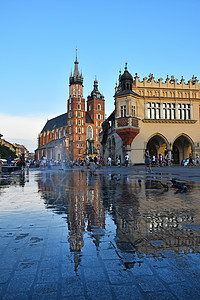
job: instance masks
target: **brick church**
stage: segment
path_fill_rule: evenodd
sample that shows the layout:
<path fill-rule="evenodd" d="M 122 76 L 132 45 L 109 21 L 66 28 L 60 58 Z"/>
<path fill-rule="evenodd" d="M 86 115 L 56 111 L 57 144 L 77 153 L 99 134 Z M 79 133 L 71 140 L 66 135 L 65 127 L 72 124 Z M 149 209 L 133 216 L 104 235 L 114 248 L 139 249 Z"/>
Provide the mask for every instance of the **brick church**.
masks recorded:
<path fill-rule="evenodd" d="M 36 151 L 36 159 L 40 160 L 42 156 L 46 156 L 48 160 L 63 160 L 67 159 L 72 160 L 84 159 L 87 154 L 93 156 L 99 154 L 99 136 L 105 116 L 105 103 L 104 96 L 98 91 L 98 82 L 95 78 L 93 90 L 87 98 L 87 104 L 85 104 L 85 100 L 83 96 L 83 77 L 78 68 L 77 54 L 74 64 L 74 72 L 70 74 L 69 83 L 69 98 L 67 101 L 67 112 L 52 119 L 47 121 L 44 127 L 38 137 L 38 148 Z M 87 110 L 85 109 L 85 105 L 87 105 Z"/>

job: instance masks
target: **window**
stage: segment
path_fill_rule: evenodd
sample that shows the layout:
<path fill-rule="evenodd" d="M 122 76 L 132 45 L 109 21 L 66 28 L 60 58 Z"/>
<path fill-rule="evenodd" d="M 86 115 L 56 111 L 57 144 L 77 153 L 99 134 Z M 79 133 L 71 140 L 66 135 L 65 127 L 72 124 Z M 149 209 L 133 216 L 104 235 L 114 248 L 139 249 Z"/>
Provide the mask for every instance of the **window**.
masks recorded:
<path fill-rule="evenodd" d="M 136 113 L 136 108 L 133 104 L 132 106 L 132 116 L 135 117 Z"/>
<path fill-rule="evenodd" d="M 98 121 L 99 120 L 101 119 L 101 115 L 99 113 L 97 116 Z"/>
<path fill-rule="evenodd" d="M 189 104 L 185 104 L 179 103 L 178 106 L 178 119 L 186 120 L 187 119 L 191 119 L 191 105 Z"/>
<path fill-rule="evenodd" d="M 78 129 L 78 133 L 81 133 L 81 128 L 79 127 Z"/>
<path fill-rule="evenodd" d="M 78 117 L 80 117 L 80 112 L 78 112 Z"/>
<path fill-rule="evenodd" d="M 80 97 L 78 97 L 78 101 L 80 102 Z"/>
<path fill-rule="evenodd" d="M 159 119 L 161 117 L 160 110 L 160 103 L 154 102 L 148 102 L 147 105 L 147 115 L 148 119 Z"/>
<path fill-rule="evenodd" d="M 79 142 L 81 140 L 81 136 L 79 136 Z"/>
<path fill-rule="evenodd" d="M 174 119 L 176 118 L 175 103 L 163 103 L 163 118 L 166 119 Z"/>
<path fill-rule="evenodd" d="M 81 120 L 79 119 L 78 121 L 78 125 L 81 125 Z"/>
<path fill-rule="evenodd" d="M 81 109 L 81 105 L 79 103 L 78 105 L 78 109 L 80 110 Z"/>
<path fill-rule="evenodd" d="M 91 105 L 89 105 L 89 111 L 91 111 Z"/>
<path fill-rule="evenodd" d="M 93 130 L 91 126 L 88 126 L 87 129 L 87 139 L 93 138 Z"/>
<path fill-rule="evenodd" d="M 99 121 L 98 124 L 99 128 L 101 125 L 101 123 Z"/>
<path fill-rule="evenodd" d="M 126 105 L 122 105 L 124 106 L 121 106 L 121 117 L 126 117 Z"/>
<path fill-rule="evenodd" d="M 98 110 L 101 110 L 101 106 L 102 105 L 98 104 Z"/>

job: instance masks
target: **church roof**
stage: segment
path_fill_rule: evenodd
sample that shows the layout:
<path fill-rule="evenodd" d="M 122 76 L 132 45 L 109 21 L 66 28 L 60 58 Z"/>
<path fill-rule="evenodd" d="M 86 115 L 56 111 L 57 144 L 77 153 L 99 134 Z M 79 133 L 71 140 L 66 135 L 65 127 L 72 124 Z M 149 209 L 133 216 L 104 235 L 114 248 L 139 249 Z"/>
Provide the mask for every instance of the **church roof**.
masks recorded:
<path fill-rule="evenodd" d="M 85 115 L 86 121 L 86 123 L 94 124 L 94 121 L 93 121 L 87 111 Z"/>
<path fill-rule="evenodd" d="M 54 140 L 46 144 L 39 148 L 38 149 L 40 150 L 48 148 L 54 148 L 54 147 L 59 145 L 63 143 L 64 139 L 64 137 L 61 138 L 56 140 Z"/>
<path fill-rule="evenodd" d="M 58 116 L 47 121 L 43 129 L 42 129 L 41 133 L 54 130 L 61 127 L 67 126 L 67 113 L 65 113 L 63 114 Z"/>

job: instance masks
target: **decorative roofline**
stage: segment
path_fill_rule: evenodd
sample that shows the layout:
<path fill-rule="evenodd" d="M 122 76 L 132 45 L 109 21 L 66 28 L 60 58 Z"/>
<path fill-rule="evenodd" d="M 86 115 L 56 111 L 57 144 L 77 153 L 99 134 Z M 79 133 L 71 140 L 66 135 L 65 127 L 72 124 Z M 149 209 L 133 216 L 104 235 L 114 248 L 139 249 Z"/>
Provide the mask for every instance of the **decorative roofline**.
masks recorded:
<path fill-rule="evenodd" d="M 182 123 L 189 124 L 187 123 L 193 124 L 197 122 L 197 120 L 189 120 L 173 119 L 174 120 L 166 119 L 142 119 L 142 122 L 145 123 L 180 123 L 184 124 Z"/>
<path fill-rule="evenodd" d="M 199 80 L 193 74 L 193 77 L 186 83 L 182 75 L 180 82 L 178 82 L 178 79 L 173 76 L 175 75 L 172 75 L 170 79 L 168 75 L 167 76 L 167 77 L 163 83 L 163 78 L 159 78 L 156 82 L 152 73 L 149 74 L 148 77 L 144 77 L 142 81 L 140 81 L 137 73 L 135 73 L 134 82 L 135 86 L 138 87 L 152 87 L 156 88 L 156 87 L 160 88 L 164 87 L 163 88 L 169 87 L 167 88 L 179 88 L 186 89 L 190 88 L 195 89 L 193 88 L 199 89 L 200 87 Z"/>

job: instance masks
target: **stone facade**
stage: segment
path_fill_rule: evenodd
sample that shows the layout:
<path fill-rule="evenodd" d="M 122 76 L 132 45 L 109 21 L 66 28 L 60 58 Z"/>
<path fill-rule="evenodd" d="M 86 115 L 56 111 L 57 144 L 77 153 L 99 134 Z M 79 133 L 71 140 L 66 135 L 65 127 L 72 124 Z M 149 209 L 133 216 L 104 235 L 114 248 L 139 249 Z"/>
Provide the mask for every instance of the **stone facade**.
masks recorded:
<path fill-rule="evenodd" d="M 156 81 L 151 73 L 141 81 L 137 75 L 133 78 L 126 68 L 123 75 L 119 74 L 119 84 L 116 85 L 115 92 L 115 110 L 103 124 L 103 131 L 100 137 L 101 147 L 101 152 L 106 160 L 109 154 L 115 162 L 118 156 L 123 163 L 124 157 L 128 151 L 131 163 L 144 163 L 144 152 L 147 147 L 150 151 L 150 155 L 158 157 L 159 154 L 166 155 L 176 163 L 181 163 L 182 160 L 188 157 L 191 152 L 194 158 L 200 151 L 200 133 L 199 129 L 200 111 L 200 85 L 196 77 L 194 77 L 186 83 L 182 77 L 180 82 L 173 76 L 166 78 L 164 83 L 162 77 Z"/>

